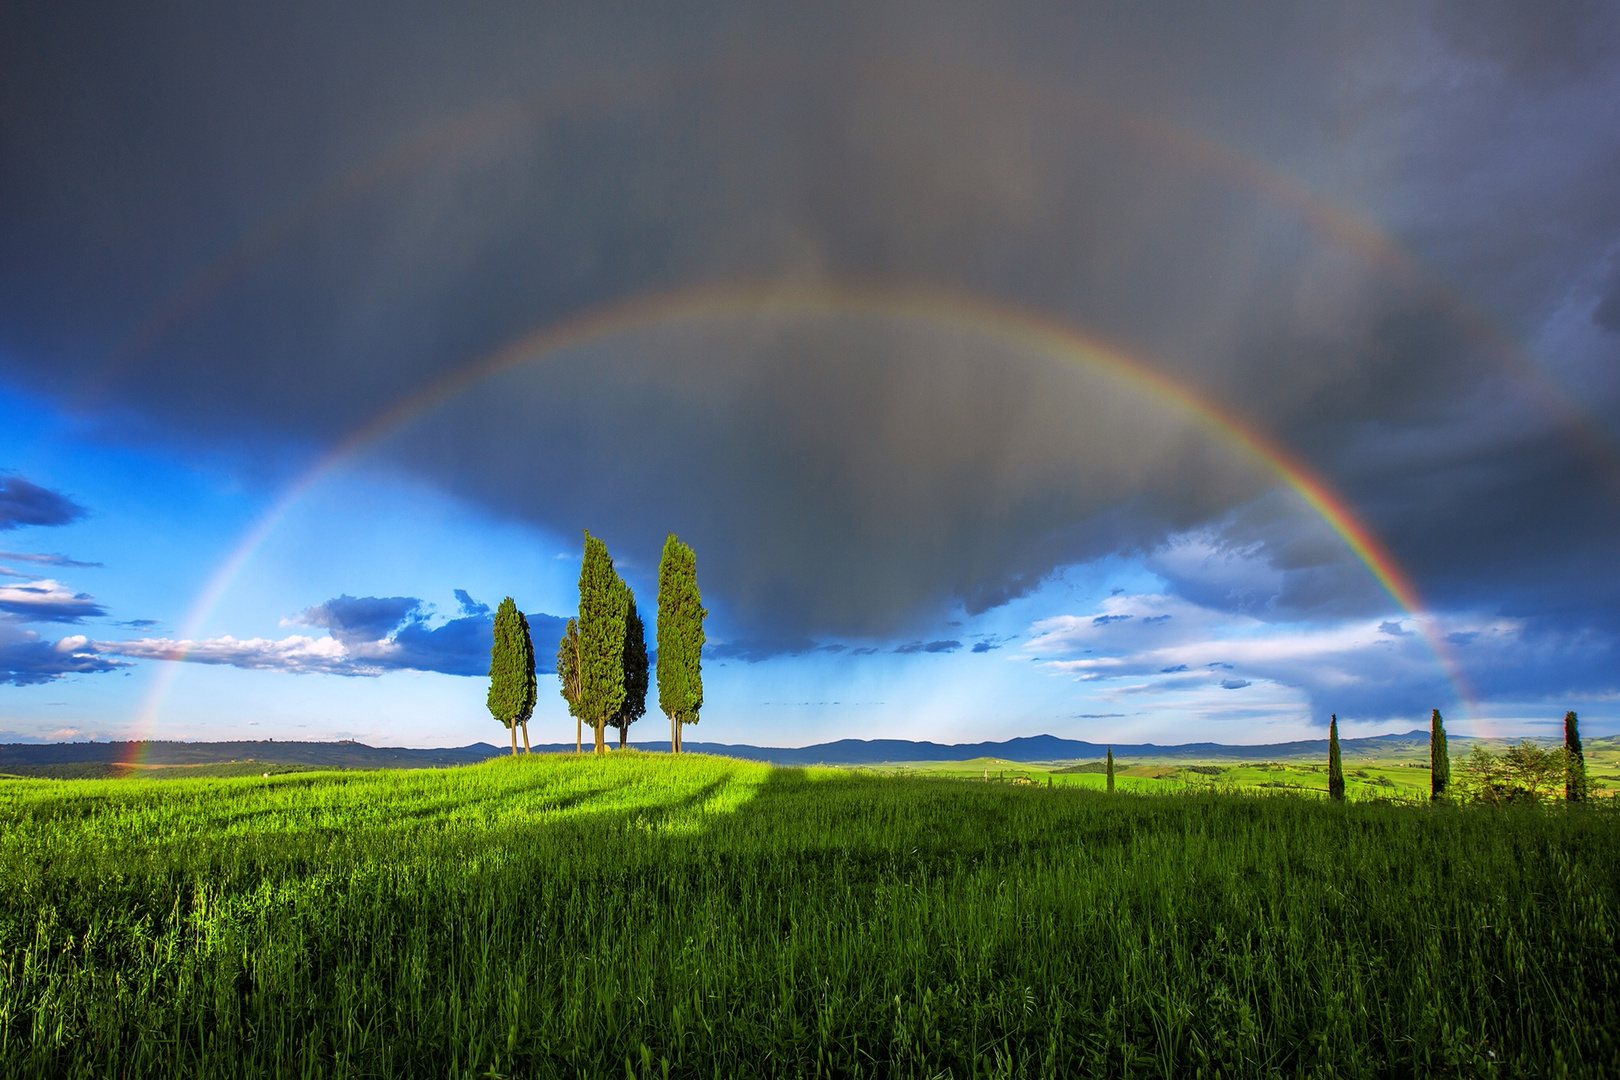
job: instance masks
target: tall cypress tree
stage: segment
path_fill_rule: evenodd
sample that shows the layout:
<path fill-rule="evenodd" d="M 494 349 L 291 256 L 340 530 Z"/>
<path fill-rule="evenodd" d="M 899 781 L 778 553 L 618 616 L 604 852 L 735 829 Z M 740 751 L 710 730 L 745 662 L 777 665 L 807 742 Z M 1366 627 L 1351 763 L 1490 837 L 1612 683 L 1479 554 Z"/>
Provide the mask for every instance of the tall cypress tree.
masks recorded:
<path fill-rule="evenodd" d="M 1339 739 L 1337 725 L 1336 714 L 1333 714 L 1330 722 L 1328 786 L 1330 798 L 1335 801 L 1343 801 L 1345 793 L 1345 782 L 1343 774 Z"/>
<path fill-rule="evenodd" d="M 578 618 L 569 618 L 566 624 L 565 631 L 559 642 L 556 664 L 556 673 L 559 679 L 561 696 L 566 700 L 569 714 L 576 718 L 576 753 L 580 753 L 582 748 L 583 713 L 580 708 L 579 649 Z"/>
<path fill-rule="evenodd" d="M 1584 766 L 1584 755 L 1578 728 L 1577 713 L 1568 710 L 1564 719 L 1565 748 L 1565 800 L 1571 803 L 1585 801 L 1588 795 L 1587 777 Z"/>
<path fill-rule="evenodd" d="M 528 726 L 538 700 L 535 656 L 530 626 L 524 613 L 518 611 L 517 616 L 520 627 L 522 644 L 528 659 L 526 666 L 524 701 L 524 709 L 517 719 L 522 728 L 523 746 L 525 754 L 531 753 Z"/>
<path fill-rule="evenodd" d="M 1113 793 L 1115 789 L 1115 778 L 1114 761 L 1111 746 L 1107 749 L 1106 762 L 1106 784 L 1108 793 Z"/>
<path fill-rule="evenodd" d="M 533 649 L 526 622 L 509 595 L 500 604 L 494 618 L 489 690 L 486 701 L 491 714 L 509 728 L 513 755 L 517 753 L 517 727 L 533 711 L 535 690 Z"/>
<path fill-rule="evenodd" d="M 701 671 L 701 652 L 705 639 L 703 620 L 707 613 L 703 607 L 696 577 L 695 552 L 671 532 L 667 537 L 660 560 L 657 627 L 657 674 L 659 707 L 671 720 L 671 752 L 681 752 L 683 725 L 697 722 L 703 702 Z"/>
<path fill-rule="evenodd" d="M 579 650 L 579 700 L 583 721 L 592 724 L 595 737 L 594 748 L 597 753 L 605 753 L 605 727 L 618 712 L 625 699 L 623 659 L 627 600 L 605 544 L 587 531 L 579 585 L 580 601 L 578 620 Z"/>
<path fill-rule="evenodd" d="M 1444 798 L 1449 786 L 1450 776 L 1448 743 L 1441 713 L 1438 709 L 1433 709 L 1431 720 L 1431 800 L 1439 800 Z"/>
<path fill-rule="evenodd" d="M 638 613 L 632 589 L 621 580 L 626 608 L 626 628 L 623 655 L 625 694 L 624 702 L 611 722 L 619 731 L 619 745 L 622 750 L 626 746 L 628 727 L 646 713 L 646 698 L 649 685 L 649 666 L 644 623 Z"/>

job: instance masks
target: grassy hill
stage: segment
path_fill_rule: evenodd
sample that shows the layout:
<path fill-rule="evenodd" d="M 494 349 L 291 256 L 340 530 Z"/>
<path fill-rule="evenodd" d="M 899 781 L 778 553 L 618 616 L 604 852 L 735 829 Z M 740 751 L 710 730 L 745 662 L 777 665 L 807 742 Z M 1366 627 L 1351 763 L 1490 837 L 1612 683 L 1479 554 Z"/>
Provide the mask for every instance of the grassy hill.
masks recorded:
<path fill-rule="evenodd" d="M 627 753 L 602 758 L 543 755 L 453 768 L 169 780 L 0 780 L 0 1055 L 8 1075 L 898 1076 L 1261 1075 L 1613 1075 L 1620 1067 L 1620 818 L 1615 812 L 1416 806 L 1190 793 L 1108 796 L 1090 789 L 769 766 L 725 758 Z"/>

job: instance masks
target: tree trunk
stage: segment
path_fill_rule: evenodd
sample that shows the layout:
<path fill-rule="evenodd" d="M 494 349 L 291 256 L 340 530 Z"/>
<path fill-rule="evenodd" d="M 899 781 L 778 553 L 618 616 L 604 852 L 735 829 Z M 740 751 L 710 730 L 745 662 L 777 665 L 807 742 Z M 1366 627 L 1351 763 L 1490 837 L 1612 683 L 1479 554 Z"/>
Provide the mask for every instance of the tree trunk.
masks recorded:
<path fill-rule="evenodd" d="M 531 752 L 528 732 L 527 727 L 527 720 L 522 720 L 522 729 L 524 753 L 527 754 Z"/>
<path fill-rule="evenodd" d="M 515 757 L 517 753 L 517 721 L 515 720 L 509 724 L 509 728 L 511 736 L 512 753 Z"/>
<path fill-rule="evenodd" d="M 671 740 L 670 751 L 673 755 L 677 750 L 676 722 L 672 713 L 670 717 L 671 727 Z"/>
<path fill-rule="evenodd" d="M 576 715 L 576 754 L 582 754 L 582 732 L 583 722 L 581 716 Z"/>
<path fill-rule="evenodd" d="M 605 753 L 605 725 L 601 722 L 597 722 L 593 725 L 594 731 L 594 752 L 598 754 Z"/>
<path fill-rule="evenodd" d="M 627 740 L 628 724 L 624 724 L 619 727 L 619 747 L 622 751 L 627 745 Z"/>
<path fill-rule="evenodd" d="M 684 720 L 677 718 L 676 725 L 676 743 L 677 751 L 682 751 L 684 728 Z"/>

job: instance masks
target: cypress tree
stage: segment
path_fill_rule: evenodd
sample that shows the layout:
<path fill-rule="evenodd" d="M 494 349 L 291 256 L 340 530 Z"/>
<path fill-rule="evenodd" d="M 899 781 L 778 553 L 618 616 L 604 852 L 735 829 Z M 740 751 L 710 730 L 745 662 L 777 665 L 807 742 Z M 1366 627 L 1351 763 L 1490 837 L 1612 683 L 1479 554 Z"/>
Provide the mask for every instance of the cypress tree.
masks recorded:
<path fill-rule="evenodd" d="M 583 714 L 579 704 L 579 643 L 577 618 L 570 618 L 567 622 L 564 633 L 559 642 L 556 664 L 556 671 L 560 685 L 560 692 L 567 704 L 569 715 L 576 717 L 576 754 L 582 751 Z"/>
<path fill-rule="evenodd" d="M 509 728 L 513 755 L 517 753 L 517 727 L 533 712 L 535 688 L 533 648 L 526 621 L 517 609 L 514 599 L 508 596 L 499 605 L 494 619 L 489 688 L 486 701 L 491 714 Z"/>
<path fill-rule="evenodd" d="M 657 673 L 659 707 L 671 720 L 671 752 L 681 752 L 683 725 L 697 722 L 703 701 L 701 670 L 701 652 L 705 639 L 703 620 L 707 613 L 703 607 L 696 577 L 695 552 L 671 532 L 666 539 L 659 566 L 659 586 L 657 606 Z"/>
<path fill-rule="evenodd" d="M 530 627 L 525 614 L 519 611 L 517 617 L 520 626 L 522 643 L 528 658 L 526 666 L 524 708 L 518 719 L 522 729 L 524 753 L 531 753 L 528 728 L 528 723 L 532 716 L 538 700 L 535 655 Z"/>
<path fill-rule="evenodd" d="M 1107 749 L 1106 760 L 1106 781 L 1107 791 L 1112 794 L 1115 789 L 1115 778 L 1114 761 L 1111 746 Z"/>
<path fill-rule="evenodd" d="M 1564 720 L 1565 748 L 1565 801 L 1572 803 L 1586 800 L 1588 793 L 1587 777 L 1584 766 L 1584 755 L 1578 728 L 1578 719 L 1575 711 L 1567 711 Z"/>
<path fill-rule="evenodd" d="M 619 731 L 619 745 L 622 750 L 626 746 L 628 727 L 646 713 L 646 699 L 649 683 L 649 667 L 644 624 L 636 607 L 633 591 L 621 580 L 626 609 L 626 627 L 623 658 L 625 697 L 619 711 L 611 722 Z"/>
<path fill-rule="evenodd" d="M 1329 752 L 1329 766 L 1328 785 L 1330 798 L 1335 801 L 1343 801 L 1345 793 L 1345 787 L 1337 725 L 1336 714 L 1333 714 L 1330 723 Z"/>
<path fill-rule="evenodd" d="M 605 753 L 605 727 L 616 715 L 624 702 L 625 694 L 623 659 L 626 615 L 626 599 L 623 588 L 605 544 L 587 531 L 579 583 L 580 601 L 578 620 L 579 654 L 579 702 L 583 721 L 594 727 L 594 752 Z"/>
<path fill-rule="evenodd" d="M 1450 776 L 1448 744 L 1442 716 L 1438 709 L 1433 709 L 1431 720 L 1431 800 L 1439 800 L 1444 797 L 1449 786 Z"/>

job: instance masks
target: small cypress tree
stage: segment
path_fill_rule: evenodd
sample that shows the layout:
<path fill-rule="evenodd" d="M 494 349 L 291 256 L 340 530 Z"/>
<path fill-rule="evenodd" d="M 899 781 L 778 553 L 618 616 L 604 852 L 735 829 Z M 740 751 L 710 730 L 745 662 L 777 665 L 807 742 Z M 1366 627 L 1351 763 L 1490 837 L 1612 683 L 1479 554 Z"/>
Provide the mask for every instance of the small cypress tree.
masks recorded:
<path fill-rule="evenodd" d="M 1578 720 L 1576 712 L 1568 710 L 1564 719 L 1565 749 L 1565 799 L 1571 803 L 1585 801 L 1588 795 L 1588 788 L 1583 749 L 1578 729 Z"/>
<path fill-rule="evenodd" d="M 1330 798 L 1335 801 L 1343 801 L 1345 794 L 1345 787 L 1337 725 L 1336 714 L 1333 714 L 1330 722 L 1328 787 Z"/>
<path fill-rule="evenodd" d="M 583 720 L 593 726 L 595 753 L 606 752 L 605 727 L 621 708 L 625 697 L 623 658 L 627 599 L 605 544 L 587 531 L 579 583 L 580 601 L 578 620 L 579 650 L 579 697 Z"/>
<path fill-rule="evenodd" d="M 1438 709 L 1433 709 L 1431 720 L 1431 800 L 1438 801 L 1445 797 L 1450 783 L 1450 774 L 1448 744 L 1442 716 Z"/>
<path fill-rule="evenodd" d="M 583 714 L 579 702 L 580 687 L 579 678 L 579 643 L 577 618 L 569 618 L 558 647 L 556 669 L 560 685 L 560 692 L 567 704 L 569 714 L 576 718 L 576 754 L 582 751 Z"/>
<path fill-rule="evenodd" d="M 625 697 L 619 711 L 610 723 L 618 729 L 620 749 L 626 748 L 628 727 L 646 713 L 646 699 L 649 683 L 649 666 L 644 624 L 638 613 L 632 590 L 621 579 L 626 605 L 626 628 L 623 658 Z"/>
<path fill-rule="evenodd" d="M 1113 793 L 1115 789 L 1115 776 L 1114 761 L 1111 746 L 1107 749 L 1106 756 L 1106 785 L 1108 793 Z"/>
<path fill-rule="evenodd" d="M 703 699 L 701 671 L 701 653 L 705 638 L 703 620 L 707 613 L 702 604 L 697 582 L 694 551 L 671 532 L 667 537 L 660 560 L 657 608 L 657 673 L 659 707 L 671 720 L 671 752 L 681 752 L 683 725 L 697 722 Z"/>
<path fill-rule="evenodd" d="M 513 755 L 517 754 L 517 727 L 533 711 L 535 690 L 533 649 L 526 622 L 509 595 L 499 605 L 494 619 L 489 688 L 486 701 L 491 714 L 509 728 Z"/>

